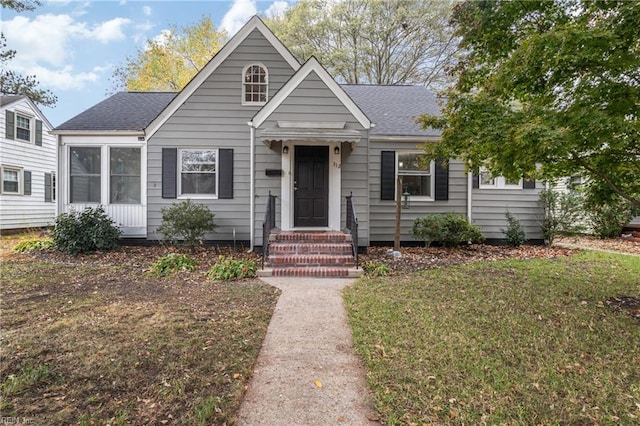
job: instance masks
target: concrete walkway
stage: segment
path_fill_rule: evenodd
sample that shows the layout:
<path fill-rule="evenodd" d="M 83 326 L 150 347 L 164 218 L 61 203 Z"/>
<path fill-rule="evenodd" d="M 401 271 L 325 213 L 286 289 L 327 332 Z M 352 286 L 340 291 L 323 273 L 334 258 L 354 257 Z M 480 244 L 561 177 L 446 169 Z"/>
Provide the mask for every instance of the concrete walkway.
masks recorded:
<path fill-rule="evenodd" d="M 262 280 L 282 291 L 255 367 L 253 376 L 238 416 L 238 425 L 367 425 L 376 424 L 376 417 L 365 381 L 365 372 L 353 349 L 351 333 L 346 321 L 346 314 L 342 299 L 342 289 L 354 281 L 350 279 L 287 278 L 269 277 Z"/>

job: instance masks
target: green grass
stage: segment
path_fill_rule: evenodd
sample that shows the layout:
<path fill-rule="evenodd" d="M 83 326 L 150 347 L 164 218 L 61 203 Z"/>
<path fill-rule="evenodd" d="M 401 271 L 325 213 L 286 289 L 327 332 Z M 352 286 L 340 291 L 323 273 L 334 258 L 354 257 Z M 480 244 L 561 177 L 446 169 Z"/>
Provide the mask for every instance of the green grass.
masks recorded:
<path fill-rule="evenodd" d="M 640 421 L 640 324 L 628 315 L 612 311 L 602 303 L 609 297 L 621 294 L 640 296 L 640 258 L 588 252 L 571 257 L 543 260 L 486 262 L 424 272 L 407 278 L 387 277 L 364 279 L 344 291 L 354 336 L 354 343 L 368 370 L 367 376 L 378 410 L 386 424 L 632 424 Z"/>

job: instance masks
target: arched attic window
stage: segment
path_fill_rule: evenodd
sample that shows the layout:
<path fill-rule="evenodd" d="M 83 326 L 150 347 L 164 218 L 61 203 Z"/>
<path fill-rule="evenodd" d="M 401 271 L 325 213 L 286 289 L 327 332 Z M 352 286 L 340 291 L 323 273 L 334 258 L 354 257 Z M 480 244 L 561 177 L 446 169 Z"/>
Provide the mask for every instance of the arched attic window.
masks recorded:
<path fill-rule="evenodd" d="M 259 63 L 255 63 L 246 66 L 243 71 L 243 77 L 242 104 L 247 105 L 261 105 L 266 103 L 268 99 L 268 73 L 266 67 Z"/>

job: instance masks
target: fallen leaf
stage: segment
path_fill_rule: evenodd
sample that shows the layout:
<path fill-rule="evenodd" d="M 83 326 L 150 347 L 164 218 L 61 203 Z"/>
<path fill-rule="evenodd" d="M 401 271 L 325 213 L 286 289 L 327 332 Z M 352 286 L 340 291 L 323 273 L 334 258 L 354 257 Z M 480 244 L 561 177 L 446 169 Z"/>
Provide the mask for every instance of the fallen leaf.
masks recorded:
<path fill-rule="evenodd" d="M 317 380 L 314 382 L 315 384 L 318 388 L 322 388 L 323 387 L 323 383 L 319 380 Z"/>

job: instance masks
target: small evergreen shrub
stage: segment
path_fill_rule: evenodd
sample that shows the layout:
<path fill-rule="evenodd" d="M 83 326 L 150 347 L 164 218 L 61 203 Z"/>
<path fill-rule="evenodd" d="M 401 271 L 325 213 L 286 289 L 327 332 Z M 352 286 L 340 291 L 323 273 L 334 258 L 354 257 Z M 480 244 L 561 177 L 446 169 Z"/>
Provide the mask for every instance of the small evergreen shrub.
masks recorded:
<path fill-rule="evenodd" d="M 620 198 L 614 202 L 605 204 L 600 204 L 588 205 L 588 210 L 590 222 L 595 235 L 602 239 L 609 238 L 615 238 L 620 236 L 624 227 L 631 221 L 633 215 L 629 202 Z"/>
<path fill-rule="evenodd" d="M 543 237 L 547 245 L 552 245 L 555 239 L 559 235 L 576 235 L 584 232 L 584 207 L 582 197 L 576 192 L 560 193 L 551 189 L 545 189 L 540 192 L 539 197 L 539 202 L 542 206 L 544 211 L 541 223 Z"/>
<path fill-rule="evenodd" d="M 229 259 L 224 256 L 220 256 L 218 262 L 209 269 L 207 276 L 214 281 L 223 280 L 228 280 L 250 278 L 255 277 L 258 269 L 258 264 L 254 261 L 248 261 Z"/>
<path fill-rule="evenodd" d="M 389 275 L 391 271 L 388 265 L 385 264 L 385 263 L 373 261 L 370 261 L 363 264 L 362 268 L 367 275 L 375 277 L 385 276 Z"/>
<path fill-rule="evenodd" d="M 56 219 L 53 238 L 55 246 L 58 250 L 68 254 L 75 255 L 94 252 L 98 250 L 108 250 L 114 248 L 123 232 L 116 226 L 114 221 L 107 216 L 102 206 L 94 208 L 88 207 L 81 211 L 73 211 L 59 215 Z"/>
<path fill-rule="evenodd" d="M 471 224 L 462 216 L 452 213 L 448 213 L 443 215 L 432 215 L 414 219 L 413 232 L 415 238 L 424 240 L 427 246 L 434 242 L 439 242 L 446 246 L 453 247 L 469 243 L 480 243 L 484 241 L 484 237 L 479 226 Z"/>
<path fill-rule="evenodd" d="M 150 273 L 155 276 L 165 276 L 184 271 L 190 271 L 195 269 L 197 265 L 197 262 L 189 256 L 185 254 L 171 253 L 159 258 L 150 268 Z"/>
<path fill-rule="evenodd" d="M 506 241 L 509 246 L 514 247 L 518 247 L 522 245 L 526 240 L 526 236 L 524 228 L 520 220 L 507 211 L 505 215 L 508 223 L 507 229 L 503 229 L 501 230 L 505 236 Z"/>
<path fill-rule="evenodd" d="M 52 249 L 55 247 L 53 239 L 49 238 L 45 239 L 36 239 L 26 240 L 22 241 L 15 246 L 13 250 L 15 252 L 20 253 L 36 251 Z"/>
<path fill-rule="evenodd" d="M 192 203 L 190 199 L 179 203 L 175 203 L 169 207 L 161 208 L 162 216 L 162 224 L 157 228 L 157 232 L 163 234 L 165 240 L 176 243 L 181 241 L 191 249 L 201 242 L 207 232 L 213 232 L 217 226 L 214 221 L 214 214 L 204 205 Z"/>

